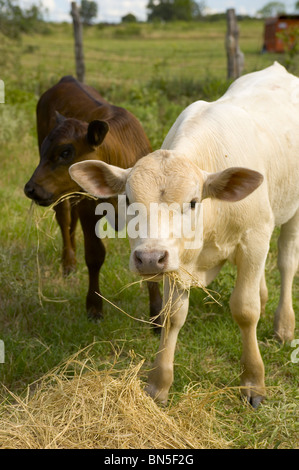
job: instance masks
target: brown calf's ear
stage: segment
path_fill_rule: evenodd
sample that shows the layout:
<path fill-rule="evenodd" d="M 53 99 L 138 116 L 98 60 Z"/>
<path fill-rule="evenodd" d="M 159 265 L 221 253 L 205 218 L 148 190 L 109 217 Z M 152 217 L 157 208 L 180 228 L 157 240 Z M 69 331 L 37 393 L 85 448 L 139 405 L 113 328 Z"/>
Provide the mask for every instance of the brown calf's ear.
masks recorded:
<path fill-rule="evenodd" d="M 56 120 L 56 124 L 58 125 L 62 123 L 62 122 L 66 120 L 66 118 L 56 110 L 55 109 Z"/>
<path fill-rule="evenodd" d="M 89 143 L 92 147 L 96 147 L 100 145 L 103 141 L 106 135 L 109 130 L 109 126 L 107 122 L 106 121 L 94 120 L 94 121 L 90 122 L 88 126 L 87 135 L 87 139 Z"/>
<path fill-rule="evenodd" d="M 202 199 L 207 198 L 214 198 L 226 201 L 235 202 L 243 199 L 257 189 L 263 181 L 264 178 L 262 174 L 256 171 L 245 168 L 233 167 L 220 172 L 209 174 L 204 182 Z"/>
<path fill-rule="evenodd" d="M 69 168 L 69 172 L 72 179 L 88 193 L 99 198 L 108 198 L 119 194 L 125 191 L 125 186 L 128 174 L 131 169 L 124 169 L 96 160 L 88 160 L 80 162 L 74 164 Z"/>

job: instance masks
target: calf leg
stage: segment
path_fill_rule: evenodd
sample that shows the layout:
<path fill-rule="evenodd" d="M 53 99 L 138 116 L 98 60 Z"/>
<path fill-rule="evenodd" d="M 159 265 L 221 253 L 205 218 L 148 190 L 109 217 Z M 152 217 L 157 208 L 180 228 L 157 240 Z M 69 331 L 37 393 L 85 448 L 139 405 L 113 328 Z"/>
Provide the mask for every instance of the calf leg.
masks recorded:
<path fill-rule="evenodd" d="M 75 269 L 76 265 L 75 246 L 75 230 L 78 217 L 76 209 L 71 207 L 71 204 L 69 200 L 58 203 L 54 208 L 56 215 L 56 219 L 59 225 L 61 230 L 63 247 L 62 252 L 62 258 L 63 274 L 66 275 Z"/>
<path fill-rule="evenodd" d="M 71 215 L 70 234 L 71 243 L 74 253 L 76 253 L 76 238 L 75 238 L 77 222 L 78 222 L 79 216 L 77 208 L 77 204 L 74 204 L 74 206 L 71 202 Z"/>
<path fill-rule="evenodd" d="M 169 319 L 169 325 L 166 324 L 162 329 L 159 349 L 151 371 L 148 378 L 148 385 L 146 389 L 147 393 L 160 403 L 165 404 L 167 403 L 169 389 L 173 381 L 173 365 L 175 349 L 178 335 L 180 330 L 184 323 L 188 313 L 189 297 L 188 292 L 177 287 L 167 280 L 164 289 L 164 304 L 168 302 L 171 296 L 171 303 Z"/>
<path fill-rule="evenodd" d="M 292 286 L 294 276 L 298 268 L 299 256 L 299 209 L 291 220 L 282 226 L 278 242 L 278 266 L 281 277 L 281 288 L 279 304 L 275 314 L 274 327 L 275 334 L 279 340 L 283 341 L 292 340 L 294 336 L 295 322 L 295 316 L 292 303 Z"/>
<path fill-rule="evenodd" d="M 84 237 L 85 259 L 89 275 L 89 285 L 86 300 L 86 305 L 88 317 L 92 319 L 99 319 L 102 315 L 102 298 L 97 294 L 100 293 L 99 282 L 99 276 L 100 270 L 105 258 L 105 248 L 100 238 L 97 237 L 95 231 L 96 222 L 98 221 L 99 217 L 95 215 L 95 208 L 96 204 L 94 200 L 84 199 L 77 206 Z"/>
<path fill-rule="evenodd" d="M 265 309 L 268 298 L 268 291 L 265 277 L 265 273 L 263 270 L 263 272 L 260 284 L 260 292 L 261 310 L 261 315 L 263 315 L 265 313 Z"/>
<path fill-rule="evenodd" d="M 149 295 L 150 311 L 150 318 L 156 328 L 158 328 L 162 325 L 163 321 L 162 315 L 160 315 L 160 314 L 162 307 L 162 301 L 158 283 L 156 282 L 149 282 L 148 280 L 147 285 Z"/>
<path fill-rule="evenodd" d="M 242 392 L 253 407 L 257 407 L 263 399 L 265 395 L 264 374 L 264 367 L 258 345 L 256 331 L 257 325 L 260 315 L 261 304 L 260 291 L 260 281 L 261 280 L 269 244 L 265 237 L 263 242 L 262 235 L 259 240 L 253 240 L 245 246 L 238 248 L 237 259 L 237 277 L 236 284 L 230 299 L 230 306 L 233 317 L 240 329 L 242 340 L 242 347 L 241 366 L 242 370 L 241 379 Z"/>

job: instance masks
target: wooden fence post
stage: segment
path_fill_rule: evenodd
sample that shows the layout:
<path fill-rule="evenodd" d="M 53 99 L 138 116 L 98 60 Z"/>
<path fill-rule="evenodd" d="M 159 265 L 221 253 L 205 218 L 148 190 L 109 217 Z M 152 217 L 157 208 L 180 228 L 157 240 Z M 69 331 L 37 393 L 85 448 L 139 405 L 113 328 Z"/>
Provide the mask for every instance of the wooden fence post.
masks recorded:
<path fill-rule="evenodd" d="M 227 32 L 226 39 L 227 61 L 227 75 L 228 79 L 234 79 L 239 77 L 242 73 L 244 66 L 244 55 L 241 51 L 238 44 L 239 36 L 239 30 L 234 9 L 227 9 Z"/>
<path fill-rule="evenodd" d="M 77 77 L 80 82 L 84 82 L 85 69 L 83 49 L 83 43 L 82 24 L 80 18 L 79 10 L 77 6 L 76 2 L 71 2 L 71 15 L 73 19 L 74 34 L 75 44 L 75 51 L 76 71 Z"/>

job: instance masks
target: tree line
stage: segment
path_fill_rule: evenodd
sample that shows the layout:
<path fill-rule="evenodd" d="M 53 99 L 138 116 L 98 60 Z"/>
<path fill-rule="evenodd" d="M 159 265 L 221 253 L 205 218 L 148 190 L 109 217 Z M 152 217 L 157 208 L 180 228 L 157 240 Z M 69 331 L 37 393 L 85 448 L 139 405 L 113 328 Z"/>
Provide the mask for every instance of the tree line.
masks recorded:
<path fill-rule="evenodd" d="M 12 37 L 17 37 L 22 33 L 28 33 L 32 31 L 44 32 L 45 28 L 45 23 L 44 18 L 47 11 L 41 4 L 33 4 L 27 8 L 21 8 L 19 4 L 18 0 L 0 0 L 0 33 Z M 205 0 L 196 1 L 194 0 L 148 0 L 147 7 L 147 22 L 160 21 L 164 22 L 179 21 L 194 21 L 203 19 L 206 7 Z M 98 4 L 92 0 L 81 0 L 79 7 L 81 19 L 84 25 L 91 25 L 98 14 Z M 262 17 L 274 16 L 286 12 L 286 7 L 284 3 L 279 1 L 269 2 L 257 12 Z M 130 13 L 122 17 L 122 22 L 138 22 L 134 14 Z M 299 12 L 299 0 L 294 3 L 294 10 Z M 225 14 L 213 15 L 217 19 Z"/>
<path fill-rule="evenodd" d="M 18 38 L 23 33 L 29 33 L 33 31 L 38 32 L 46 32 L 45 17 L 47 13 L 47 9 L 43 7 L 41 3 L 33 4 L 26 8 L 21 8 L 18 0 L 0 0 L 0 33 L 12 38 Z M 97 16 L 98 6 L 95 1 L 81 0 L 80 9 L 80 14 L 83 24 L 90 25 L 93 19 Z"/>
<path fill-rule="evenodd" d="M 5 35 L 11 37 L 16 38 L 22 33 L 28 33 L 36 28 L 43 20 L 43 8 L 39 5 L 34 5 L 34 4 L 27 8 L 21 8 L 16 0 L 0 0 L 0 32 Z"/>

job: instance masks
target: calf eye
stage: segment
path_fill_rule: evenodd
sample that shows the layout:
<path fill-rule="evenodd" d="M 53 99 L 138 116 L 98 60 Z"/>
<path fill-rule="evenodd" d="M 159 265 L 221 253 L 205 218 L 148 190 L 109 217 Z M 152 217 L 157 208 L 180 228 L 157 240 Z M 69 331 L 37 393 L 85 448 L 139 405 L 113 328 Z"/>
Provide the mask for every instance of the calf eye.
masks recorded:
<path fill-rule="evenodd" d="M 195 209 L 197 201 L 198 200 L 193 199 L 190 203 L 190 205 L 191 209 Z"/>
<path fill-rule="evenodd" d="M 57 159 L 57 163 L 60 164 L 69 164 L 73 159 L 75 155 L 75 150 L 73 146 L 71 145 L 65 145 L 63 146 L 62 146 L 56 150 L 58 156 Z"/>
<path fill-rule="evenodd" d="M 64 159 L 68 158 L 71 154 L 71 148 L 67 148 L 63 150 L 60 154 L 60 158 Z"/>

